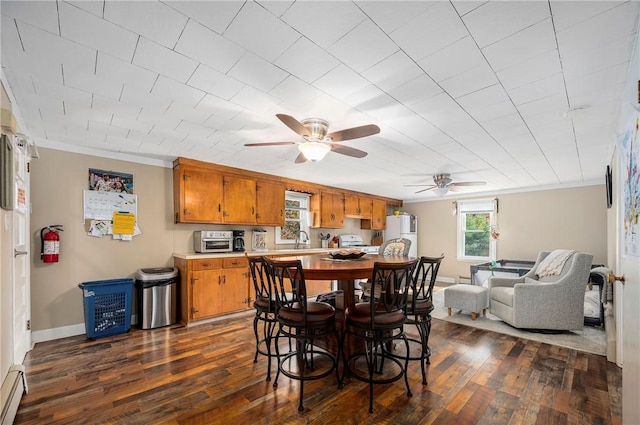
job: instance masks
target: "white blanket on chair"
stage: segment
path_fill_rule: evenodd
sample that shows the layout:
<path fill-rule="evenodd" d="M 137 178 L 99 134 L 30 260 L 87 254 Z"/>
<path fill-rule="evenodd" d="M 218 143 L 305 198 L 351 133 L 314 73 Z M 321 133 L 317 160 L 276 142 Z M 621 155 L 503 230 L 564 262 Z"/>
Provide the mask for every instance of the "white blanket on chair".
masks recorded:
<path fill-rule="evenodd" d="M 559 275 L 561 272 L 565 263 L 575 251 L 573 250 L 554 250 L 546 257 L 542 261 L 536 270 L 536 274 L 540 277 L 555 275 Z"/>

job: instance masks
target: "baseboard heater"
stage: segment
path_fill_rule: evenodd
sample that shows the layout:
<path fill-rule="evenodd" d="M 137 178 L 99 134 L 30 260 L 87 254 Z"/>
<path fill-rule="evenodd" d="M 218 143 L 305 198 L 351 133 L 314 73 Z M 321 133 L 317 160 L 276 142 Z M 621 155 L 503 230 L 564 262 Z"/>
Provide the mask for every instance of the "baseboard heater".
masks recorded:
<path fill-rule="evenodd" d="M 2 384 L 1 391 L 2 410 L 0 418 L 0 425 L 9 425 L 13 424 L 22 395 L 27 393 L 27 386 L 24 366 L 20 365 L 13 365 L 10 368 Z"/>

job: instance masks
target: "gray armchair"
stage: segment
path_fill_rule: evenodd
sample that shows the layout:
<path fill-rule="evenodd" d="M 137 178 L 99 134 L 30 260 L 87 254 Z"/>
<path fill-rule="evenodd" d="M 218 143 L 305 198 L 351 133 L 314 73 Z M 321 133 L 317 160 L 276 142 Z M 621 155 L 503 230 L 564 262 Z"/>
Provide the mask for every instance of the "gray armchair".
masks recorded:
<path fill-rule="evenodd" d="M 584 322 L 584 301 L 586 288 L 589 278 L 593 255 L 585 253 L 575 252 L 566 261 L 559 275 L 539 277 L 537 271 L 540 264 L 551 252 L 541 251 L 538 256 L 536 263 L 528 273 L 518 278 L 509 278 L 491 277 L 488 281 L 490 305 L 490 313 L 498 317 L 507 323 L 517 328 L 548 330 L 579 330 L 583 328 Z"/>

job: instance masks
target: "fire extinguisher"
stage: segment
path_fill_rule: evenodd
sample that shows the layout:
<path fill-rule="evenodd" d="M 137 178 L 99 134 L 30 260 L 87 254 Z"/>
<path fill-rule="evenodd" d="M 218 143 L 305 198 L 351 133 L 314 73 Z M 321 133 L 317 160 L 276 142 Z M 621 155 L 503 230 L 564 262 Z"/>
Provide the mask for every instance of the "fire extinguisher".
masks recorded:
<path fill-rule="evenodd" d="M 40 235 L 41 237 L 41 249 L 40 256 L 44 263 L 51 263 L 58 262 L 59 258 L 59 248 L 60 238 L 58 232 L 63 231 L 62 225 L 51 225 L 41 229 Z"/>

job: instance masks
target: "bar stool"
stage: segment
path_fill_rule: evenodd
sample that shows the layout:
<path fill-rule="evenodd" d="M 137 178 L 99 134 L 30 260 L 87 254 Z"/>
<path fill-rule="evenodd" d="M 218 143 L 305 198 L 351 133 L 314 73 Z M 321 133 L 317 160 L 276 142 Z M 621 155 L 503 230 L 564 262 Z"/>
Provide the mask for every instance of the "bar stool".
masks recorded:
<path fill-rule="evenodd" d="M 420 344 L 421 348 L 419 355 L 409 355 L 409 360 L 420 360 L 421 364 L 422 380 L 423 385 L 427 385 L 425 365 L 430 363 L 429 359 L 431 351 L 428 345 L 428 341 L 431 329 L 431 313 L 434 309 L 432 298 L 433 288 L 435 284 L 441 261 L 445 258 L 443 253 L 440 257 L 432 257 L 422 256 L 416 268 L 413 281 L 414 285 L 410 294 L 409 300 L 405 308 L 407 319 L 406 323 L 415 325 L 418 331 L 420 339 L 408 338 L 410 342 L 414 342 Z"/>
<path fill-rule="evenodd" d="M 342 384 L 337 365 L 341 349 L 335 321 L 335 309 L 327 303 L 308 301 L 306 294 L 306 288 L 304 274 L 300 260 L 293 260 L 264 258 L 269 266 L 277 302 L 277 314 L 278 330 L 275 336 L 275 347 L 278 358 L 278 371 L 273 386 L 276 388 L 280 372 L 291 379 L 300 380 L 299 411 L 303 411 L 304 381 L 322 379 L 335 371 L 339 388 Z M 337 356 L 316 346 L 316 339 L 331 336 L 335 338 L 337 349 Z M 284 336 L 295 339 L 296 343 L 295 350 L 281 356 L 279 352 L 279 338 Z M 294 359 L 297 366 L 297 371 L 287 367 Z"/>
<path fill-rule="evenodd" d="M 361 381 L 369 383 L 369 412 L 373 414 L 373 385 L 391 383 L 404 376 L 408 396 L 412 396 L 407 375 L 409 343 L 404 331 L 406 316 L 404 310 L 413 279 L 413 272 L 418 259 L 393 262 L 375 262 L 372 275 L 371 296 L 369 302 L 363 302 L 347 307 L 345 311 L 345 324 L 342 345 L 346 346 L 347 338 L 354 338 L 364 341 L 364 350 L 344 357 L 344 372 Z M 403 340 L 406 348 L 406 355 L 403 363 L 396 356 L 391 355 L 387 346 L 392 346 L 394 340 Z M 386 359 L 392 361 L 392 369 L 391 373 L 383 373 L 384 365 Z M 367 370 L 357 367 L 365 358 Z"/>
<path fill-rule="evenodd" d="M 266 356 L 268 365 L 266 381 L 271 381 L 271 358 L 278 356 L 272 350 L 273 333 L 277 325 L 276 312 L 277 308 L 276 297 L 273 291 L 273 287 L 269 270 L 269 265 L 265 262 L 264 257 L 251 257 L 249 260 L 250 273 L 254 288 L 256 297 L 254 302 L 255 314 L 253 322 L 254 333 L 256 340 L 256 351 L 253 363 L 257 363 L 259 354 Z M 262 330 L 260 333 L 258 327 L 260 322 L 262 322 Z"/>

